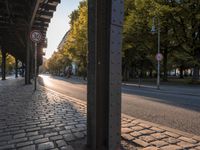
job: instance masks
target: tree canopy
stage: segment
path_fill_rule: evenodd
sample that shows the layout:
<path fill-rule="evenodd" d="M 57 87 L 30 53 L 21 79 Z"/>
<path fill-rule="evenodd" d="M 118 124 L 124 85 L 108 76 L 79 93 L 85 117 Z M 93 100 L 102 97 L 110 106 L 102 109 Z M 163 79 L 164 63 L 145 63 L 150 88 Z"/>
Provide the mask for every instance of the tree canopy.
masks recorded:
<path fill-rule="evenodd" d="M 12 71 L 13 71 L 13 70 L 15 66 L 15 59 L 12 55 L 6 54 L 6 72 L 8 73 Z M 2 58 L 1 49 L 0 52 L 0 62 L 2 62 Z M 1 63 L 0 65 L 1 67 Z"/>
<path fill-rule="evenodd" d="M 70 29 L 67 36 L 65 43 L 63 47 L 53 54 L 49 61 L 48 65 L 50 70 L 57 70 L 57 71 L 62 69 L 69 65 L 72 61 L 76 63 L 78 67 L 78 71 L 79 75 L 87 76 L 86 75 L 87 71 L 86 66 L 87 68 L 87 3 L 85 0 L 80 2 L 78 9 L 73 11 L 69 17 L 70 17 Z"/>
<path fill-rule="evenodd" d="M 125 0 L 125 14 L 123 33 L 123 46 L 122 50 L 123 54 L 122 73 L 125 80 L 139 76 L 143 77 L 147 76 L 151 77 L 156 74 L 156 66 L 157 62 L 155 58 L 157 51 L 157 34 L 151 34 L 152 25 L 154 24 L 157 33 L 160 27 L 161 37 L 161 48 L 160 50 L 163 55 L 163 60 L 161 63 L 161 72 L 164 80 L 167 80 L 168 72 L 178 68 L 180 72 L 180 77 L 183 77 L 183 71 L 186 69 L 190 69 L 193 75 L 194 80 L 199 80 L 200 56 L 200 4 L 198 0 L 189 1 L 175 0 Z M 78 9 L 73 11 L 70 16 L 70 29 L 69 34 L 62 49 L 54 53 L 52 57 L 49 61 L 49 66 L 55 70 L 59 70 L 73 61 L 78 65 L 78 69 L 79 75 L 86 76 L 87 56 L 87 45 L 88 41 L 87 36 L 87 1 L 84 0 L 80 2 Z"/>

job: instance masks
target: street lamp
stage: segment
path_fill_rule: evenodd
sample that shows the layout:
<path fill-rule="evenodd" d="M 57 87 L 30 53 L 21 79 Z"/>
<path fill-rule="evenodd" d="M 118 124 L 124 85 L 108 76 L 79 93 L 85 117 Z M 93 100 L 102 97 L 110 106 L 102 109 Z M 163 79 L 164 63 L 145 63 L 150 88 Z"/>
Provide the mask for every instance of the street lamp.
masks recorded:
<path fill-rule="evenodd" d="M 160 89 L 160 62 L 162 59 L 162 54 L 160 52 L 160 22 L 158 17 L 157 19 L 158 23 L 157 26 L 158 40 L 158 49 L 156 57 L 157 61 L 157 89 Z M 153 35 L 154 34 L 156 33 L 155 21 L 155 17 L 153 17 L 153 23 L 151 31 Z"/>

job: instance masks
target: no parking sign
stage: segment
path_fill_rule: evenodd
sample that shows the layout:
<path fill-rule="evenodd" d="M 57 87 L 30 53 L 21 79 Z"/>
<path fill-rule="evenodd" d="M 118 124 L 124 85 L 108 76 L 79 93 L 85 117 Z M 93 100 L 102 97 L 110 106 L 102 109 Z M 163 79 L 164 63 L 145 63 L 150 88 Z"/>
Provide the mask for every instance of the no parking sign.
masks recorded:
<path fill-rule="evenodd" d="M 156 59 L 157 61 L 161 61 L 163 59 L 163 55 L 161 53 L 157 53 L 156 55 Z"/>
<path fill-rule="evenodd" d="M 35 84 L 34 89 L 35 91 L 37 87 L 37 43 L 39 43 L 42 39 L 42 33 L 41 32 L 37 30 L 33 30 L 30 34 L 30 38 L 35 44 L 35 83 L 34 86 Z"/>
<path fill-rule="evenodd" d="M 33 30 L 30 34 L 30 39 L 35 43 L 39 43 L 41 41 L 42 37 L 42 33 L 41 32 L 37 30 Z"/>

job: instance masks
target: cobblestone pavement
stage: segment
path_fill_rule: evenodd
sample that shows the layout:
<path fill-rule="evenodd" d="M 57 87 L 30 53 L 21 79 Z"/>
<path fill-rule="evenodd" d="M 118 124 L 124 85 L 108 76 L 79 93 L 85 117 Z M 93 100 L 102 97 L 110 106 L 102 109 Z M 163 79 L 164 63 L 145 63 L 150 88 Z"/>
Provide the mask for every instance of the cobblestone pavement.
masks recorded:
<path fill-rule="evenodd" d="M 122 120 L 122 130 L 121 128 L 122 134 L 122 138 L 130 143 L 133 143 L 139 146 L 141 146 L 137 149 L 150 150 L 189 150 L 187 149 L 194 150 L 200 150 L 200 137 L 184 132 L 166 127 L 156 124 L 138 119 L 125 115 L 123 115 Z"/>
<path fill-rule="evenodd" d="M 15 80 L 0 81 L 0 150 L 11 150 L 15 149 L 22 150 L 51 150 L 49 149 L 55 150 L 59 149 L 64 150 L 73 150 L 73 146 L 69 143 L 76 140 L 85 138 L 86 134 L 86 120 L 85 105 L 80 104 L 76 102 L 73 102 L 55 94 L 55 93 L 41 89 L 34 93 L 33 94 L 33 90 L 32 85 L 24 86 L 20 79 L 18 82 L 12 82 Z"/>
<path fill-rule="evenodd" d="M 5 149 L 14 150 L 14 149 L 21 150 L 73 150 L 77 150 L 77 144 L 73 142 L 86 139 L 86 103 L 41 87 L 37 92 L 33 92 L 33 85 L 24 86 L 21 80 L 8 80 L 6 81 L 0 81 L 0 150 L 7 150 Z M 200 150 L 200 137 L 176 130 L 159 125 L 134 118 L 126 115 L 122 115 L 122 145 L 123 149 L 132 150 L 138 149 L 151 150 L 155 150 L 159 149 L 163 150 L 192 149 Z"/>

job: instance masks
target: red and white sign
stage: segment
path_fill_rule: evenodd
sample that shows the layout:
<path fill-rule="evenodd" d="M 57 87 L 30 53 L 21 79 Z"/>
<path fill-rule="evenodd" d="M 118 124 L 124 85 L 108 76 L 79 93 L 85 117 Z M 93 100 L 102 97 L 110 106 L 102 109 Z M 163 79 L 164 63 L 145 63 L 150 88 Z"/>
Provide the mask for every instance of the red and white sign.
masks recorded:
<path fill-rule="evenodd" d="M 30 38 L 33 42 L 38 43 L 42 40 L 42 33 L 41 32 L 37 30 L 33 30 L 30 34 Z"/>
<path fill-rule="evenodd" d="M 163 55 L 161 53 L 157 53 L 156 55 L 156 59 L 157 61 L 161 61 L 163 59 Z"/>

